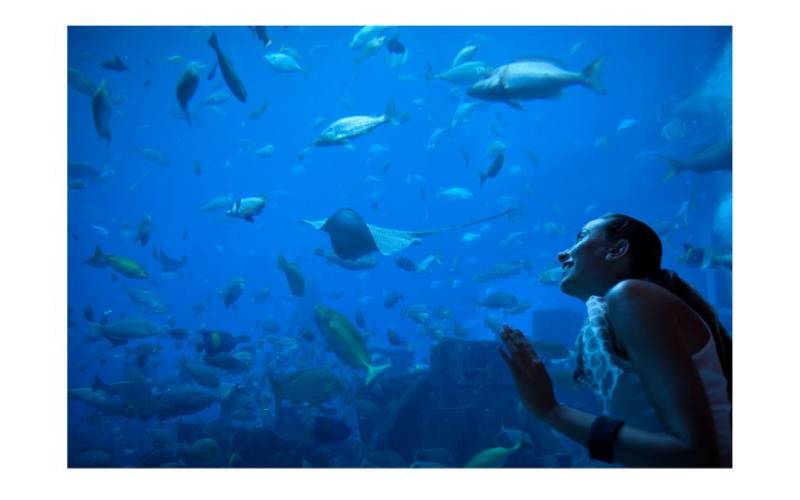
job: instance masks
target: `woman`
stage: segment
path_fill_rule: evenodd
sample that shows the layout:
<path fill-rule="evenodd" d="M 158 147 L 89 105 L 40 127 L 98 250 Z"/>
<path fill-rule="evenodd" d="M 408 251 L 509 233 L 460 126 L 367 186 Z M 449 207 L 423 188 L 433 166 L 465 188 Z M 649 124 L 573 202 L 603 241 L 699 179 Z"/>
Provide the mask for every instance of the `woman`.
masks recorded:
<path fill-rule="evenodd" d="M 610 214 L 587 223 L 579 233 L 575 245 L 557 255 L 563 269 L 561 291 L 587 302 L 591 316 L 578 338 L 576 381 L 588 383 L 603 399 L 605 415 L 597 416 L 557 403 L 548 372 L 522 333 L 506 326 L 501 336 L 508 351 L 500 349 L 500 354 L 509 366 L 522 399 L 529 411 L 556 430 L 588 448 L 590 457 L 627 466 L 652 467 L 731 467 L 731 374 L 730 339 L 710 305 L 693 289 L 673 272 L 661 269 L 662 246 L 657 234 L 644 223 L 622 214 Z"/>

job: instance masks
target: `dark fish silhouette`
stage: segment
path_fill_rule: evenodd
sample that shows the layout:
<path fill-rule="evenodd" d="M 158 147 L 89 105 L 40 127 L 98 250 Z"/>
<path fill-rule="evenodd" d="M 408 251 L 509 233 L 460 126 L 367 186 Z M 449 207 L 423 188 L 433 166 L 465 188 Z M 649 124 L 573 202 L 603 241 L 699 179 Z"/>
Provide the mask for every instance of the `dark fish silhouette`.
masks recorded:
<path fill-rule="evenodd" d="M 218 65 L 218 64 L 219 63 L 215 62 L 208 74 L 206 78 L 209 82 L 215 76 Z"/>
<path fill-rule="evenodd" d="M 267 33 L 267 30 L 265 26 L 252 26 L 248 28 L 250 28 L 258 39 L 262 42 L 264 48 L 268 47 L 272 43 Z"/>
<path fill-rule="evenodd" d="M 352 430 L 348 424 L 343 420 L 339 418 L 323 416 L 316 416 L 314 420 L 313 436 L 316 443 L 319 444 L 342 441 L 346 439 L 352 434 Z"/>
<path fill-rule="evenodd" d="M 184 255 L 180 260 L 172 258 L 159 249 L 159 260 L 161 264 L 162 272 L 175 272 L 182 268 L 188 262 L 188 258 Z"/>
<path fill-rule="evenodd" d="M 395 37 L 390 40 L 386 43 L 387 50 L 391 53 L 397 54 L 401 54 L 405 53 L 405 48 L 403 44 Z"/>
<path fill-rule="evenodd" d="M 92 113 L 95 127 L 99 138 L 107 140 L 109 145 L 111 140 L 110 122 L 111 112 L 111 103 L 105 80 L 104 79 L 98 87 L 92 99 Z"/>
<path fill-rule="evenodd" d="M 246 102 L 247 96 L 247 92 L 243 83 L 239 78 L 234 69 L 232 63 L 225 54 L 221 51 L 215 32 L 209 38 L 208 43 L 216 53 L 218 64 L 224 79 L 228 87 L 235 96 L 242 102 Z"/>
<path fill-rule="evenodd" d="M 488 169 L 484 172 L 479 172 L 480 180 L 480 185 L 484 185 L 483 184 L 487 178 L 493 178 L 497 176 L 502 168 L 504 161 L 504 155 L 500 152 L 494 159 L 492 163 Z"/>
<path fill-rule="evenodd" d="M 356 325 L 360 328 L 365 328 L 365 319 L 363 313 L 360 309 L 357 309 L 355 315 Z"/>
<path fill-rule="evenodd" d="M 100 63 L 102 68 L 110 70 L 120 72 L 131 70 L 117 54 L 112 60 L 104 61 Z"/>
<path fill-rule="evenodd" d="M 76 68 L 68 67 L 68 83 L 79 92 L 89 97 L 92 97 L 96 91 L 96 85 L 84 74 Z"/>
<path fill-rule="evenodd" d="M 277 269 L 283 271 L 287 279 L 291 292 L 294 296 L 301 297 L 304 292 L 304 287 L 305 281 L 302 273 L 298 266 L 295 263 L 289 262 L 284 258 L 282 254 L 279 253 Z"/>
<path fill-rule="evenodd" d="M 193 64 L 189 64 L 181 76 L 176 87 L 176 96 L 182 110 L 185 112 L 188 124 L 191 126 L 191 117 L 188 108 L 188 103 L 195 93 L 199 82 L 199 76 Z"/>
<path fill-rule="evenodd" d="M 406 257 L 396 257 L 395 260 L 395 264 L 400 268 L 407 271 L 413 272 L 417 272 L 417 265 L 410 259 Z"/>
<path fill-rule="evenodd" d="M 202 339 L 202 349 L 209 355 L 215 355 L 221 353 L 228 353 L 235 347 L 238 341 L 231 333 L 219 330 L 206 330 L 201 331 Z"/>

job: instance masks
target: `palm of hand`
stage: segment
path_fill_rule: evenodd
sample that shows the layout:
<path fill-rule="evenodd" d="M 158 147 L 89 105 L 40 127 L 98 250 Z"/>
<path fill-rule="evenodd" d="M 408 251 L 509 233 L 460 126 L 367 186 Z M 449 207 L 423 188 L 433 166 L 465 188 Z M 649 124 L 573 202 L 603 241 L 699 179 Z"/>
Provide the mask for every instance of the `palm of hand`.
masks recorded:
<path fill-rule="evenodd" d="M 506 325 L 500 336 L 510 354 L 501 348 L 497 349 L 509 368 L 514 378 L 517 389 L 525 406 L 537 417 L 543 417 L 558 404 L 555 399 L 551 378 L 545 366 L 521 331 L 512 329 Z"/>

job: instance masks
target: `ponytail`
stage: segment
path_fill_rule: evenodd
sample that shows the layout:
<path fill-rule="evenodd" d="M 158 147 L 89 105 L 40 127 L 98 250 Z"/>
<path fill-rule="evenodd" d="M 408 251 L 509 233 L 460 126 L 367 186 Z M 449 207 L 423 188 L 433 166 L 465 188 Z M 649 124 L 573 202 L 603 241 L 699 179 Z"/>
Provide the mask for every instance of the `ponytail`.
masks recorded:
<path fill-rule="evenodd" d="M 727 380 L 728 397 L 732 400 L 732 343 L 731 338 L 724 326 L 720 323 L 714 308 L 692 287 L 674 272 L 661 268 L 662 252 L 661 240 L 655 231 L 646 224 L 639 220 L 624 214 L 612 213 L 600 217 L 607 220 L 604 228 L 607 238 L 613 241 L 627 239 L 631 246 L 630 277 L 650 281 L 663 287 L 681 299 L 703 319 L 711 332 L 724 376 Z"/>
<path fill-rule="evenodd" d="M 714 309 L 694 288 L 673 271 L 665 269 L 661 269 L 646 279 L 664 288 L 682 300 L 701 317 L 708 326 L 715 344 L 723 373 L 727 380 L 728 397 L 732 402 L 732 340 L 724 325 L 720 322 Z"/>

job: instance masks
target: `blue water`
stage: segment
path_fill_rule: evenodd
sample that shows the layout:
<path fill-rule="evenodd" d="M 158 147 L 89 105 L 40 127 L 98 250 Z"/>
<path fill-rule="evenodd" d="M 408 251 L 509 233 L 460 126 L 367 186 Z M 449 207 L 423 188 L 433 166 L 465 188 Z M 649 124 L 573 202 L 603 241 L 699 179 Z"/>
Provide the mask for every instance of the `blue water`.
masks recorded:
<path fill-rule="evenodd" d="M 357 309 L 364 314 L 369 349 L 390 348 L 385 331 L 393 328 L 408 341 L 417 370 L 426 370 L 434 340 L 401 312 L 417 303 L 449 307 L 472 341 L 494 339 L 483 320 L 488 314 L 530 333 L 533 311 L 567 308 L 583 314 L 583 304 L 538 280 L 586 221 L 608 212 L 624 212 L 652 224 L 673 219 L 680 206 L 696 193 L 686 226 L 665 238 L 663 267 L 675 270 L 713 303 L 730 330 L 731 276 L 727 269 L 700 269 L 679 262 L 685 243 L 700 247 L 730 244 L 730 172 L 684 173 L 662 183 L 667 165 L 658 155 L 687 159 L 698 147 L 731 132 L 730 28 L 710 27 L 399 27 L 395 33 L 407 50 L 407 61 L 394 66 L 385 47 L 357 65 L 348 44 L 360 27 L 268 27 L 272 44 L 266 49 L 246 27 L 212 28 L 247 89 L 246 104 L 233 97 L 215 106 L 201 104 L 212 92 L 229 92 L 218 68 L 212 80 L 205 78 L 217 58 L 205 41 L 211 28 L 161 27 L 70 27 L 67 61 L 96 84 L 105 79 L 113 100 L 110 144 L 97 137 L 88 96 L 68 87 L 68 158 L 114 170 L 104 182 L 69 190 L 68 300 L 70 308 L 68 388 L 89 387 L 96 375 L 106 382 L 127 378 L 132 361 L 124 349 L 147 343 L 159 348 L 142 370 L 155 395 L 179 383 L 178 360 L 183 356 L 200 359 L 194 347 L 202 327 L 249 335 L 257 355 L 248 375 L 221 374 L 223 381 L 246 385 L 273 403 L 263 373 L 267 366 L 281 374 L 320 365 L 331 369 L 355 391 L 363 387 L 363 373 L 346 367 L 328 350 L 313 320 L 313 305 L 323 302 L 353 320 Z M 525 57 L 547 56 L 578 72 L 599 56 L 608 56 L 602 78 L 609 92 L 603 97 L 582 86 L 567 87 L 558 99 L 524 101 L 522 112 L 502 103 L 481 103 L 464 122 L 445 132 L 435 150 L 425 148 L 434 129 L 448 126 L 460 102 L 474 102 L 460 87 L 438 79 L 426 80 L 427 63 L 435 75 L 449 68 L 456 53 L 469 42 L 478 46 L 475 59 L 497 66 Z M 354 272 L 329 264 L 312 252 L 316 248 L 331 249 L 327 235 L 300 224 L 300 219 L 323 219 L 344 206 L 356 210 L 368 223 L 391 228 L 419 230 L 444 227 L 495 214 L 513 204 L 518 216 L 429 237 L 398 254 L 419 263 L 433 254 L 442 261 L 427 273 L 410 273 L 395 266 L 394 258 L 374 253 L 378 267 Z M 153 445 L 141 430 L 162 425 L 174 434 L 177 422 L 208 423 L 218 418 L 218 404 L 201 412 L 160 423 L 105 415 L 76 400 L 69 403 L 69 452 L 72 465 L 137 466 Z M 116 347 L 104 340 L 86 343 L 92 329 L 82 313 L 90 306 L 97 321 L 109 309 L 112 322 L 123 314 L 191 330 L 186 342 L 162 335 Z M 332 121 L 351 115 L 380 115 L 391 101 L 407 122 L 381 126 L 351 142 L 354 147 L 312 147 L 301 161 L 297 157 Z M 198 210 L 208 200 L 229 193 L 235 198 L 266 196 L 267 206 L 254 223 Z M 129 257 L 144 265 L 151 278 L 139 281 L 85 264 L 98 244 L 105 253 Z M 194 117 L 191 128 L 178 111 L 175 84 L 191 60 L 206 65 L 189 108 Z M 506 316 L 474 305 L 489 291 L 510 292 L 533 305 L 525 314 Z M 532 270 L 508 279 L 475 284 L 472 277 L 497 262 L 528 258 Z M 153 290 L 169 304 L 169 315 L 157 315 L 135 307 L 122 285 Z M 275 72 L 262 56 L 283 48 L 295 49 L 307 74 Z M 303 298 L 294 297 L 276 264 L 279 252 L 300 267 L 307 283 Z M 491 165 L 486 150 L 497 139 L 507 146 L 503 171 L 480 187 L 478 172 Z M 275 337 L 297 338 L 298 347 L 284 357 L 261 330 L 265 320 L 279 325 Z M 228 308 L 217 292 L 236 275 L 245 279 L 244 294 Z M 153 249 L 189 262 L 178 274 L 163 275 Z M 350 443 L 359 439 L 350 403 L 336 399 L 329 410 L 355 427 Z M 154 223 L 147 247 L 134 241 L 137 223 L 149 215 Z M 468 188 L 474 196 L 465 200 L 441 200 L 437 191 L 456 186 Z M 170 158 L 168 167 L 147 162 L 138 148 L 155 148 Z M 324 450 L 332 466 L 360 465 L 360 457 L 337 460 L 337 447 Z M 99 65 L 118 54 L 131 69 L 116 73 Z M 497 243 L 514 231 L 524 231 L 523 244 L 503 247 Z M 577 331 L 557 331 L 545 336 L 571 346 Z M 404 298 L 393 310 L 383 307 L 385 294 L 402 291 Z M 281 433 L 271 414 L 242 426 L 263 426 Z M 207 465 L 226 465 L 235 450 L 221 443 L 223 457 Z M 270 299 L 256 304 L 254 292 L 272 286 Z M 272 143 L 273 156 L 261 159 L 252 152 Z M 532 165 L 518 146 L 534 151 L 540 164 Z M 314 331 L 314 342 L 299 339 L 301 326 Z M 253 120 L 247 116 L 266 101 L 264 116 Z M 207 306 L 198 315 L 192 307 L 208 297 Z M 703 107 L 680 106 L 693 96 Z M 101 458 L 86 458 L 86 451 L 102 450 Z M 565 442 L 557 441 L 566 453 L 579 453 Z M 480 235 L 472 242 L 461 241 L 466 232 Z M 636 120 L 629 128 L 617 130 L 624 119 Z M 543 227 L 549 222 L 562 229 L 548 233 Z M 453 320 L 442 320 L 449 338 Z M 591 407 L 591 395 L 576 396 Z"/>

